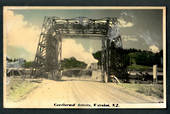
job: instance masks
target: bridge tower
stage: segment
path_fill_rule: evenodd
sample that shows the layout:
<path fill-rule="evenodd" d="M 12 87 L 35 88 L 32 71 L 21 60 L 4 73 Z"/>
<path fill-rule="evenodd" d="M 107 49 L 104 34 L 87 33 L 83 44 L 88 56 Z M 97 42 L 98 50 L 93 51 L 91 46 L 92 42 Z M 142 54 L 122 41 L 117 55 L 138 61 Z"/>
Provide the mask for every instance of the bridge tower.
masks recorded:
<path fill-rule="evenodd" d="M 110 59 L 110 55 L 111 51 L 110 52 L 109 48 L 111 45 L 111 43 L 114 43 L 116 47 L 121 48 L 122 48 L 122 43 L 118 28 L 118 22 L 117 18 L 110 18 L 94 19 L 90 19 L 86 17 L 80 17 L 68 19 L 64 19 L 56 17 L 45 17 L 44 20 L 41 30 L 41 34 L 40 35 L 36 53 L 34 61 L 34 67 L 32 71 L 32 75 L 35 77 L 38 76 L 42 77 L 41 76 L 45 74 L 51 74 L 52 78 L 56 80 L 60 80 L 61 78 L 61 66 L 62 46 L 62 38 L 70 36 L 69 37 L 69 38 L 78 37 L 76 36 L 83 38 L 91 38 L 96 37 L 101 39 L 102 41 L 102 52 L 101 56 L 102 66 L 102 72 L 104 81 L 107 82 L 109 74 Z"/>
<path fill-rule="evenodd" d="M 54 21 L 53 23 L 54 19 L 55 21 L 54 17 L 50 18 L 45 17 L 44 20 L 42 27 L 40 36 L 34 61 L 34 68 L 32 71 L 33 75 L 41 77 L 43 77 L 44 74 L 47 73 L 46 75 L 51 75 L 53 79 L 59 78 L 56 80 L 60 79 L 61 75 L 61 59 L 62 53 L 61 55 L 62 43 L 61 32 L 62 32 L 59 27 L 57 29 L 54 25 Z M 56 76 L 57 74 L 57 78 Z"/>

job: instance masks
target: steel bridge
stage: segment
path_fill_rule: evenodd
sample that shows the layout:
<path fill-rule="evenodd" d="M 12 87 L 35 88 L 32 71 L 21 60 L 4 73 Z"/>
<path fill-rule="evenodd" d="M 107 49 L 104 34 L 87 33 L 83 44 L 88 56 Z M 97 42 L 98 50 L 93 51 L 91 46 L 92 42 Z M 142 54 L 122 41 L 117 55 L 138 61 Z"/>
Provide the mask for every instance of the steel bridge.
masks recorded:
<path fill-rule="evenodd" d="M 109 72 L 109 63 L 110 65 L 109 56 L 110 52 L 109 49 L 111 42 L 115 44 L 116 47 L 122 47 L 122 43 L 120 33 L 119 35 L 119 30 L 118 25 L 119 23 L 117 18 L 108 18 L 108 17 L 100 19 L 90 19 L 86 17 L 80 17 L 68 19 L 56 17 L 45 17 L 43 23 L 41 30 L 41 34 L 40 35 L 36 53 L 34 63 L 34 67 L 32 71 L 33 76 L 42 75 L 40 74 L 47 73 L 45 72 L 51 73 L 55 80 L 60 80 L 61 78 L 61 67 L 62 47 L 62 39 L 66 37 L 73 38 L 85 38 L 83 39 L 91 38 L 89 39 L 96 38 L 100 38 L 102 42 L 102 56 L 101 54 L 102 62 L 102 66 L 101 70 L 103 75 L 103 81 L 107 83 Z"/>

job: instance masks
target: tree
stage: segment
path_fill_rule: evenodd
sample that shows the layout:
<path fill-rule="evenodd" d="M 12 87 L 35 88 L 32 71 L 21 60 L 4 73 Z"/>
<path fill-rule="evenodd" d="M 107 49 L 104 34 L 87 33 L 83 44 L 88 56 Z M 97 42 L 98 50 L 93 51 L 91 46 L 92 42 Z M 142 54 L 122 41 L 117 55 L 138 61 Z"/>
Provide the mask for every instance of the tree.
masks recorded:
<path fill-rule="evenodd" d="M 108 49 L 111 51 L 110 58 L 110 64 L 109 68 L 110 70 L 110 74 L 113 74 L 117 77 L 122 79 L 127 82 L 128 80 L 127 66 L 129 65 L 129 57 L 124 49 L 120 48 L 116 48 L 114 44 L 115 43 L 111 43 L 111 47 Z"/>
<path fill-rule="evenodd" d="M 81 61 L 76 60 L 76 58 L 72 57 L 71 58 L 65 59 L 61 61 L 61 65 L 62 69 L 66 69 L 75 68 L 83 68 L 83 69 L 87 67 L 87 64 Z"/>
<path fill-rule="evenodd" d="M 108 51 L 110 52 L 109 59 L 110 63 L 109 61 L 110 65 L 109 63 L 109 75 L 112 75 L 113 74 L 119 78 L 123 79 L 128 80 L 127 67 L 129 64 L 129 60 L 130 62 L 127 50 L 125 50 L 121 48 L 116 48 L 113 42 L 112 42 L 111 46 L 110 46 Z M 102 51 L 97 51 L 99 52 L 93 53 L 93 57 L 98 60 L 98 65 L 102 66 L 100 65 L 102 65 L 101 62 L 101 55 Z"/>

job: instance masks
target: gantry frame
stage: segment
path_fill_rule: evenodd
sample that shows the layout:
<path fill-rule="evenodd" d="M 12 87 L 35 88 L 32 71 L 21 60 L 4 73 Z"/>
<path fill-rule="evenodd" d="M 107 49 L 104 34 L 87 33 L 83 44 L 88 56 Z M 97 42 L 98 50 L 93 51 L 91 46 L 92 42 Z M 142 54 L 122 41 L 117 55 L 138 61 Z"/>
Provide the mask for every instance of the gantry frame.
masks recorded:
<path fill-rule="evenodd" d="M 61 77 L 61 68 L 62 48 L 62 38 L 68 37 L 71 38 L 79 37 L 80 38 L 101 38 L 102 42 L 102 56 L 101 54 L 102 62 L 102 73 L 104 78 L 103 79 L 106 83 L 108 78 L 109 72 L 109 55 L 110 53 L 109 48 L 111 44 L 111 42 L 114 42 L 115 46 L 118 47 L 122 48 L 122 43 L 118 28 L 119 23 L 118 19 L 114 17 L 113 18 L 105 17 L 107 18 L 97 19 L 90 19 L 86 17 L 80 17 L 68 19 L 56 17 L 55 16 L 51 17 L 46 16 L 44 19 L 39 40 L 35 57 L 34 61 L 34 65 L 33 72 L 32 70 L 33 75 L 41 75 L 41 74 L 46 72 L 50 72 L 56 77 Z M 57 78 L 57 80 L 59 79 L 61 78 Z"/>

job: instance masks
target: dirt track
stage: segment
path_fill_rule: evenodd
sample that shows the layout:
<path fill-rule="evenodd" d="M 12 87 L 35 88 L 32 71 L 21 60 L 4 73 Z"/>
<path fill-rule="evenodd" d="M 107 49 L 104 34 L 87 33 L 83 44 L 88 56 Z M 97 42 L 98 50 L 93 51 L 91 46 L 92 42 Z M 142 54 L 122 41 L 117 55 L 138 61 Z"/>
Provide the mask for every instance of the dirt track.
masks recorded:
<path fill-rule="evenodd" d="M 70 80 L 56 81 L 43 79 L 42 83 L 40 83 L 39 87 L 28 94 L 26 98 L 18 102 L 9 102 L 5 105 L 8 107 L 12 107 L 19 108 L 17 107 L 27 108 L 62 108 L 60 107 L 54 107 L 54 103 L 58 104 L 67 103 L 65 104 L 74 103 L 91 104 L 98 103 L 96 104 L 101 104 L 106 103 L 104 104 L 111 103 L 109 104 L 118 103 L 148 103 L 159 102 L 159 100 L 155 98 L 147 96 L 145 96 L 135 92 L 127 90 L 112 83 L 108 83 L 106 84 L 101 82 L 80 80 L 76 80 L 72 79 Z"/>

